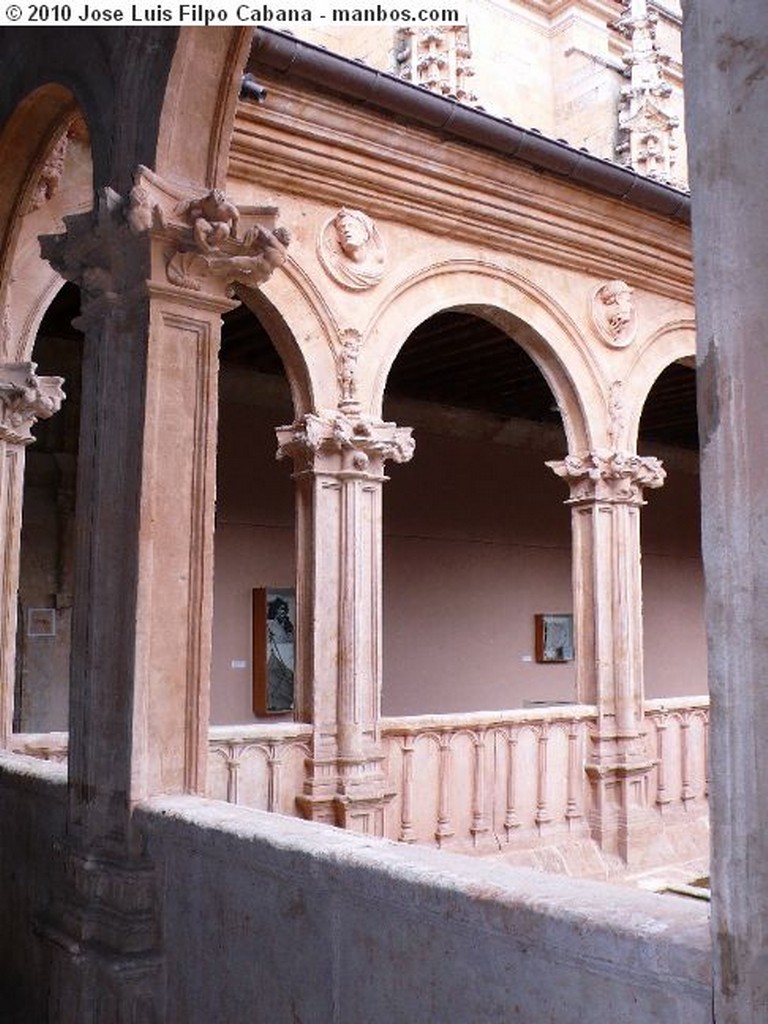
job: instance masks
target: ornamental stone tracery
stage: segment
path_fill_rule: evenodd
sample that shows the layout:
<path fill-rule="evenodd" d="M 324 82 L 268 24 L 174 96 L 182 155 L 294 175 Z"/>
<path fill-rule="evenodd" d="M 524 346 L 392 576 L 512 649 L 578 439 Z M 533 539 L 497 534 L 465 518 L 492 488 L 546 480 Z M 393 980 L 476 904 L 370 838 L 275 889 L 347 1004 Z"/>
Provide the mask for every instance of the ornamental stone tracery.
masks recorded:
<path fill-rule="evenodd" d="M 441 95 L 453 97 L 470 105 L 477 105 L 478 97 L 469 87 L 468 80 L 476 74 L 471 60 L 472 56 L 468 25 L 434 26 L 418 30 L 407 28 L 399 30 L 396 40 L 395 55 L 399 77 Z"/>
<path fill-rule="evenodd" d="M 655 180 L 678 184 L 675 177 L 678 117 L 668 109 L 672 89 L 666 77 L 666 69 L 670 58 L 661 52 L 656 40 L 656 25 L 658 17 L 655 11 L 649 10 L 647 0 L 624 0 L 625 12 L 616 24 L 629 41 L 630 49 L 624 60 L 630 81 L 621 91 L 618 125 L 619 129 L 619 142 L 616 151 L 622 163 Z"/>
<path fill-rule="evenodd" d="M 38 420 L 49 418 L 58 412 L 65 397 L 63 389 L 64 378 L 56 376 L 37 376 L 35 363 L 25 363 L 0 365 L 0 441 L 25 447 L 35 440 L 30 430 Z"/>

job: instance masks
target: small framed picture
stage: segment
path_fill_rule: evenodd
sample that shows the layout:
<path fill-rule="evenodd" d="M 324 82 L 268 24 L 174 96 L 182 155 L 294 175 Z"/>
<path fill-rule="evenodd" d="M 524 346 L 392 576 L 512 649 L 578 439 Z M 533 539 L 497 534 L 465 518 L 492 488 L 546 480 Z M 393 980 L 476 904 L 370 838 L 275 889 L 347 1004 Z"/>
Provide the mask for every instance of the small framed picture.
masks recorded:
<path fill-rule="evenodd" d="M 535 615 L 535 649 L 536 661 L 540 663 L 560 663 L 572 661 L 574 657 L 573 614 L 553 614 L 545 613 Z"/>
<path fill-rule="evenodd" d="M 252 626 L 253 710 L 255 715 L 278 714 L 292 711 L 294 706 L 295 649 L 296 635 L 296 605 L 295 588 L 254 588 L 252 592 Z"/>
<path fill-rule="evenodd" d="M 27 637 L 56 637 L 56 610 L 52 608 L 29 608 L 27 611 Z"/>

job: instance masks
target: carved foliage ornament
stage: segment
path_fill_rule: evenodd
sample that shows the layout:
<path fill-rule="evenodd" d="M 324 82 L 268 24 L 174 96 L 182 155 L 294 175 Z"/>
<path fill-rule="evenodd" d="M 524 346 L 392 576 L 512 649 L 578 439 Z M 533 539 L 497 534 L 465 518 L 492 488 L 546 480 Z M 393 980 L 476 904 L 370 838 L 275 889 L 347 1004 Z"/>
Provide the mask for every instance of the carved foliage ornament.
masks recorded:
<path fill-rule="evenodd" d="M 13 444 L 26 446 L 35 440 L 30 431 L 38 419 L 46 419 L 58 412 L 65 397 L 62 387 L 64 379 L 58 376 L 40 377 L 35 374 L 36 367 L 35 363 L 0 364 L 0 440 Z"/>
<path fill-rule="evenodd" d="M 410 428 L 398 427 L 395 423 L 385 422 L 361 415 L 349 416 L 342 412 L 329 412 L 321 415 L 307 414 L 292 425 L 277 428 L 278 447 L 277 458 L 292 457 L 300 460 L 321 453 L 346 453 L 350 455 L 351 468 L 360 472 L 366 472 L 372 457 L 385 461 L 390 459 L 403 464 L 411 459 L 415 447 Z"/>
<path fill-rule="evenodd" d="M 468 25 L 433 26 L 417 30 L 410 28 L 399 29 L 396 37 L 395 56 L 399 77 L 439 94 L 453 97 L 467 104 L 476 105 L 478 97 L 470 89 L 468 81 L 475 73 L 471 60 L 472 56 Z"/>
<path fill-rule="evenodd" d="M 614 348 L 626 348 L 635 340 L 637 329 L 637 319 L 632 290 L 624 280 L 615 279 L 599 286 L 592 295 L 590 309 L 592 323 L 599 338 L 608 346 Z"/>
<path fill-rule="evenodd" d="M 322 265 L 331 278 L 339 284 L 352 290 L 363 290 L 371 288 L 378 284 L 384 276 L 386 260 L 386 250 L 376 224 L 370 217 L 361 211 L 344 207 L 325 222 L 320 232 L 317 246 L 318 256 Z"/>
<path fill-rule="evenodd" d="M 125 218 L 125 204 L 121 196 L 108 187 L 98 191 L 95 209 L 86 213 L 64 216 L 65 233 L 39 236 L 41 254 L 65 279 L 80 285 L 83 295 L 83 315 L 75 322 L 76 326 L 84 326 L 86 321 L 104 308 L 112 308 L 118 297 L 117 277 L 122 277 L 120 288 L 127 291 L 136 275 L 141 275 L 145 264 L 140 253 L 131 252 L 129 244 L 131 237 Z"/>
<path fill-rule="evenodd" d="M 642 457 L 632 453 L 609 449 L 597 449 L 583 456 L 567 456 L 564 460 L 547 462 L 547 466 L 571 486 L 571 502 L 592 501 L 604 501 L 612 503 L 643 504 L 643 488 L 657 488 L 663 485 L 666 475 L 661 460 L 654 457 Z"/>

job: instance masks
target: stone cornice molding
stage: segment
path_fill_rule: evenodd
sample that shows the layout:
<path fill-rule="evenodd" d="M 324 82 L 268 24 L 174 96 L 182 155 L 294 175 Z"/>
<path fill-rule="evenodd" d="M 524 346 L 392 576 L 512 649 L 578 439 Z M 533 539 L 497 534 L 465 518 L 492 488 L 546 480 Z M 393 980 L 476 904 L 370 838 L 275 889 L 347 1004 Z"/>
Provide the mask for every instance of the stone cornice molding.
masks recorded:
<path fill-rule="evenodd" d="M 637 210 L 608 195 L 588 194 L 575 182 L 545 176 L 487 150 L 474 148 L 469 162 L 465 144 L 458 140 L 434 144 L 434 137 L 422 126 L 384 126 L 370 110 L 363 119 L 355 110 L 342 110 L 339 100 L 315 94 L 309 100 L 285 83 L 270 81 L 270 106 L 239 105 L 229 169 L 233 178 L 252 181 L 256 174 L 265 186 L 292 195 L 310 195 L 333 208 L 351 195 L 366 193 L 366 209 L 372 216 L 443 237 L 451 234 L 467 243 L 563 266 L 599 277 L 631 276 L 634 286 L 692 303 L 692 273 L 688 227 Z"/>
<path fill-rule="evenodd" d="M 363 415 L 348 415 L 339 411 L 330 411 L 319 414 L 307 414 L 292 424 L 277 428 L 276 432 L 278 441 L 277 458 L 291 457 L 301 468 L 310 463 L 315 466 L 318 455 L 342 456 L 340 470 L 360 474 L 366 474 L 372 461 L 377 462 L 377 467 L 387 460 L 403 463 L 411 460 L 415 446 L 411 429 Z"/>
<path fill-rule="evenodd" d="M 19 363 L 15 364 L 0 364 L 0 441 L 25 447 L 35 440 L 30 430 L 38 420 L 49 418 L 58 412 L 65 397 L 62 386 L 65 379 L 57 376 L 37 376 L 35 363 Z"/>
<path fill-rule="evenodd" d="M 629 452 L 612 449 L 596 449 L 582 456 L 568 456 L 562 461 L 549 461 L 545 464 L 569 485 L 571 492 L 569 504 L 603 503 L 637 505 L 644 505 L 643 492 L 645 488 L 660 488 L 667 474 L 659 459 L 651 456 L 643 457 Z"/>

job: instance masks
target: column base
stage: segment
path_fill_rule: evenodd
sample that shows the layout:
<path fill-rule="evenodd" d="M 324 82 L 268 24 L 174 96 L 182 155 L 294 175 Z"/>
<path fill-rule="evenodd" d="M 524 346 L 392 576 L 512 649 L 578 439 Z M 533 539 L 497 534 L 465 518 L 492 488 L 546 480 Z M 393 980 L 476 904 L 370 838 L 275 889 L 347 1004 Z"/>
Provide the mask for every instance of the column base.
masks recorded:
<path fill-rule="evenodd" d="M 617 856 L 629 867 L 640 866 L 647 851 L 658 831 L 657 821 L 647 802 L 647 778 L 655 766 L 655 761 L 644 760 L 639 762 L 612 764 L 590 764 L 585 767 L 592 786 L 592 807 L 589 816 L 590 834 L 604 852 Z"/>
<path fill-rule="evenodd" d="M 164 992 L 164 962 L 160 948 L 158 912 L 154 871 L 148 860 L 113 854 L 89 854 L 66 848 L 63 853 L 63 878 L 56 901 L 38 922 L 37 930 L 51 948 L 50 1019 L 58 1024 L 162 1024 Z"/>
<path fill-rule="evenodd" d="M 305 792 L 295 799 L 302 816 L 310 820 L 333 825 L 360 833 L 384 837 L 385 831 L 384 810 L 395 794 L 387 790 L 385 777 L 382 771 L 383 757 L 340 757 L 331 761 L 313 761 L 310 766 L 313 776 L 305 784 Z"/>

